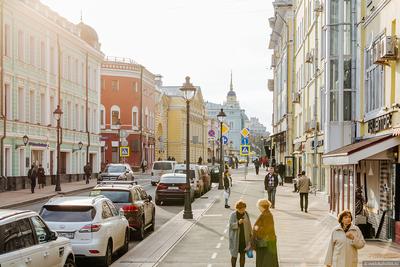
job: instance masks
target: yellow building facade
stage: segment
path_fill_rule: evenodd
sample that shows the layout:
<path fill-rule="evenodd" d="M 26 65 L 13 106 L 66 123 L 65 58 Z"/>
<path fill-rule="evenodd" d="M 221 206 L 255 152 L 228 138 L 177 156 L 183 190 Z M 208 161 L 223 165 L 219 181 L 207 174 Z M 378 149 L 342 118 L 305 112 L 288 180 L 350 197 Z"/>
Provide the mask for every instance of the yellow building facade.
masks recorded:
<path fill-rule="evenodd" d="M 168 125 L 167 156 L 173 157 L 178 162 L 183 163 L 186 159 L 186 102 L 178 86 L 166 86 L 161 88 L 168 98 L 168 110 L 167 114 Z M 205 105 L 200 87 L 197 87 L 196 93 L 190 104 L 190 114 L 189 121 L 190 127 L 189 131 L 190 135 L 190 163 L 197 163 L 201 157 L 203 163 L 207 161 L 207 151 L 208 147 L 207 128 L 208 126 Z"/>

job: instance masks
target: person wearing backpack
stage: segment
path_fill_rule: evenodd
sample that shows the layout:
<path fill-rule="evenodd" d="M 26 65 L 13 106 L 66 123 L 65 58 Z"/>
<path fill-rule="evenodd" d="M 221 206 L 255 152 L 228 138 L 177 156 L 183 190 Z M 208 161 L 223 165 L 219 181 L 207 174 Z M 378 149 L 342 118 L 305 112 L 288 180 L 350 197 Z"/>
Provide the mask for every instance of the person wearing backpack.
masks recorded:
<path fill-rule="evenodd" d="M 33 164 L 31 165 L 31 169 L 29 169 L 28 174 L 28 179 L 30 180 L 31 186 L 31 192 L 34 193 L 34 190 L 36 186 L 36 182 L 37 174 L 36 166 Z"/>

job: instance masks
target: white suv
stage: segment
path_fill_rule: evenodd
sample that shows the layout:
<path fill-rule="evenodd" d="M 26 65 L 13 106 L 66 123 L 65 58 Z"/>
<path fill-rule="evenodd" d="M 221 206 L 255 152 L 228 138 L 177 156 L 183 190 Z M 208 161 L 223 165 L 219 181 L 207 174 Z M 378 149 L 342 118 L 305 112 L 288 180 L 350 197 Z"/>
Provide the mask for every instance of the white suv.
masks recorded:
<path fill-rule="evenodd" d="M 31 211 L 9 210 L 0 209 L 0 267 L 17 266 L 31 266 L 52 267 L 57 266 L 72 267 L 76 266 L 72 249 L 70 242 L 67 238 L 58 237 L 56 233 L 51 231 L 44 221 L 40 217 L 36 212 Z"/>
<path fill-rule="evenodd" d="M 92 197 L 80 196 L 70 196 L 68 197 L 56 197 L 49 200 L 42 208 L 40 213 L 42 217 L 53 230 L 57 231 L 59 235 L 70 239 L 74 253 L 77 258 L 84 257 L 89 257 L 101 260 L 101 266 L 109 266 L 112 262 L 112 255 L 117 251 L 124 253 L 128 252 L 129 238 L 129 225 L 122 211 L 119 212 L 111 201 L 107 198 L 103 196 Z"/>

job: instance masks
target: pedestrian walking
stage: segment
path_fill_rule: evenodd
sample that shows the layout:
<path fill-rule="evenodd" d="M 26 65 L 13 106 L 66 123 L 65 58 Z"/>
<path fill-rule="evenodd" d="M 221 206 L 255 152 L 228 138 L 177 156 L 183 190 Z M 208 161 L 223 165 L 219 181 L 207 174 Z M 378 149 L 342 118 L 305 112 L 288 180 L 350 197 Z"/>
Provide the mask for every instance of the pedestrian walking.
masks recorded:
<path fill-rule="evenodd" d="M 325 265 L 329 267 L 358 267 L 358 250 L 364 247 L 365 241 L 361 232 L 359 228 L 352 223 L 352 215 L 350 211 L 344 210 L 339 214 L 338 219 L 339 225 L 333 228 L 329 245 L 327 252 L 325 261 Z"/>
<path fill-rule="evenodd" d="M 303 207 L 306 214 L 308 211 L 308 196 L 310 189 L 311 184 L 312 186 L 311 180 L 305 175 L 305 171 L 303 171 L 302 170 L 301 175 L 297 183 L 298 193 L 299 191 L 300 197 L 300 205 L 301 211 L 303 211 Z"/>
<path fill-rule="evenodd" d="M 257 206 L 261 213 L 255 223 L 253 228 L 252 237 L 252 245 L 256 252 L 256 267 L 279 267 L 278 259 L 277 246 L 276 241 L 277 241 L 275 232 L 274 221 L 272 213 L 270 212 L 271 202 L 266 199 L 261 199 L 257 202 Z"/>
<path fill-rule="evenodd" d="M 268 200 L 272 203 L 271 208 L 275 208 L 275 201 L 276 189 L 278 185 L 279 181 L 277 176 L 274 171 L 274 167 L 269 167 L 268 169 L 269 171 L 265 177 L 264 182 L 265 190 L 267 191 L 268 195 Z"/>
<path fill-rule="evenodd" d="M 226 169 L 225 168 L 224 175 L 224 192 L 225 208 L 230 208 L 228 202 L 230 195 L 230 191 L 231 193 L 230 186 L 231 188 L 229 177 L 230 175 L 228 170 Z"/>
<path fill-rule="evenodd" d="M 91 176 L 92 172 L 92 168 L 90 164 L 90 162 L 86 162 L 88 163 L 84 166 L 84 172 L 86 179 L 86 184 L 89 184 L 89 180 Z"/>
<path fill-rule="evenodd" d="M 246 211 L 247 204 L 241 199 L 235 204 L 236 211 L 230 214 L 229 225 L 229 248 L 231 256 L 231 266 L 235 267 L 236 265 L 238 254 L 240 254 L 240 267 L 245 267 L 245 254 L 247 250 L 251 249 L 251 235 L 252 231 L 250 219 L 248 214 Z"/>
<path fill-rule="evenodd" d="M 256 175 L 260 174 L 259 173 L 260 162 L 258 158 L 254 160 L 255 170 L 256 171 Z"/>
<path fill-rule="evenodd" d="M 238 169 L 239 161 L 237 157 L 235 155 L 235 161 L 236 169 Z"/>
<path fill-rule="evenodd" d="M 38 181 L 39 189 L 44 187 L 46 183 L 45 171 L 43 167 L 42 168 L 42 164 L 39 164 L 38 173 L 37 171 Z"/>
<path fill-rule="evenodd" d="M 296 193 L 298 192 L 298 188 L 297 186 L 299 178 L 300 180 L 301 174 L 302 173 L 298 173 L 296 177 L 293 179 L 294 191 L 291 192 Z"/>
<path fill-rule="evenodd" d="M 141 165 L 142 173 L 145 173 L 145 171 L 147 167 L 147 161 L 144 159 L 143 158 Z"/>
<path fill-rule="evenodd" d="M 280 181 L 279 185 L 283 186 L 284 181 L 285 169 L 285 165 L 281 162 L 280 162 L 277 167 L 277 171 L 279 176 L 281 177 L 281 181 Z"/>
<path fill-rule="evenodd" d="M 35 164 L 32 164 L 31 167 L 28 172 L 28 179 L 30 180 L 31 186 L 31 193 L 34 193 L 34 190 L 36 186 L 37 170 Z"/>

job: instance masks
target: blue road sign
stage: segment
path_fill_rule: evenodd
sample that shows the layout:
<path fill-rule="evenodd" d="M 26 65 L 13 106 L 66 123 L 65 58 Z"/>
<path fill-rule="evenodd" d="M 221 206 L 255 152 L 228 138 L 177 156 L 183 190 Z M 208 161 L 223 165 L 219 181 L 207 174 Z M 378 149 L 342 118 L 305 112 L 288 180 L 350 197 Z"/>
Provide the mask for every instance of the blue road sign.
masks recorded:
<path fill-rule="evenodd" d="M 240 148 L 240 155 L 245 156 L 249 155 L 250 151 L 250 146 L 248 145 L 241 145 Z"/>
<path fill-rule="evenodd" d="M 247 138 L 243 138 L 242 136 L 241 141 L 241 145 L 248 145 L 249 143 L 249 139 Z"/>
<path fill-rule="evenodd" d="M 226 145 L 228 142 L 228 137 L 226 136 L 222 136 L 223 145 L 224 143 Z"/>

